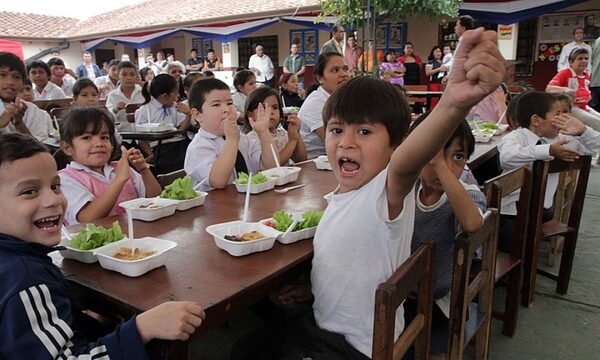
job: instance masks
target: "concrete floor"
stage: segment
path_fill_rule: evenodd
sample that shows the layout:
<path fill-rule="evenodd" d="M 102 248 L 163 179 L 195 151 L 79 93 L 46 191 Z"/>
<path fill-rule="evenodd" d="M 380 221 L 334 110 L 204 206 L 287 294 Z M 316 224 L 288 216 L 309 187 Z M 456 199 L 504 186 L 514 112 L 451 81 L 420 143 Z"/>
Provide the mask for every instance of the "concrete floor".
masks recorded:
<path fill-rule="evenodd" d="M 520 309 L 518 326 L 514 338 L 501 335 L 501 322 L 493 320 L 490 353 L 490 360 L 534 360 L 538 359 L 551 360 L 585 360 L 600 359 L 600 211 L 600 166 L 595 166 L 592 170 L 589 183 L 572 276 L 567 296 L 560 296 L 555 293 L 555 283 L 541 276 L 537 278 L 536 295 L 533 307 Z M 251 312 L 245 312 L 224 326 L 220 327 L 190 345 L 189 359 L 210 360 L 228 359 L 231 346 L 237 337 L 260 325 L 260 321 Z"/>

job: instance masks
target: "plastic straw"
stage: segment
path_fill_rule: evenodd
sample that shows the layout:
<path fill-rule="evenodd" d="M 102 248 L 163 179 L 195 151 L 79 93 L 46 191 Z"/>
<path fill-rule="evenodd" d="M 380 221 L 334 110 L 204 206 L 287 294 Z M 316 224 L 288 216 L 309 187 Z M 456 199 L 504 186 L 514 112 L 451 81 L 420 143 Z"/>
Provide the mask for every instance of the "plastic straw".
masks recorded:
<path fill-rule="evenodd" d="M 273 143 L 271 143 L 270 146 L 274 161 L 275 161 L 277 169 L 278 168 L 280 167 L 280 163 L 279 159 L 277 155 L 277 153 L 273 145 Z"/>
<path fill-rule="evenodd" d="M 250 172 L 248 178 L 248 182 L 246 191 L 244 209 L 243 211 L 242 224 L 245 224 L 247 221 L 248 212 L 250 195 L 250 190 L 252 182 L 252 172 Z"/>

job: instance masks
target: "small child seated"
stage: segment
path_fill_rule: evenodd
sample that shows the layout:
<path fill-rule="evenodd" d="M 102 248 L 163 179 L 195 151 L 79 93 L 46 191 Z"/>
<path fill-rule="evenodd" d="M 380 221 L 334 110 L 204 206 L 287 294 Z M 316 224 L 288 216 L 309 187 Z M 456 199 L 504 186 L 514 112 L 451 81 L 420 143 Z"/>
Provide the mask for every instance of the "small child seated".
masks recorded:
<path fill-rule="evenodd" d="M 252 71 L 248 70 L 241 70 L 234 75 L 233 84 L 236 90 L 232 97 L 235 108 L 240 114 L 244 114 L 245 107 L 245 103 L 248 95 L 256 88 L 256 75 Z"/>
<path fill-rule="evenodd" d="M 255 174 L 261 169 L 273 168 L 275 164 L 270 147 L 274 141 L 269 131 L 269 118 L 265 114 L 264 107 L 259 113 L 257 118 L 250 120 L 251 126 L 258 136 L 259 141 L 240 133 L 237 123 L 236 112 L 228 85 L 220 80 L 210 78 L 196 82 L 190 91 L 189 102 L 193 118 L 200 125 L 200 129 L 190 144 L 186 153 L 184 167 L 185 171 L 191 178 L 194 185 L 202 183 L 200 190 L 205 191 L 223 188 L 233 183 L 239 172 L 251 173 Z"/>
<path fill-rule="evenodd" d="M 88 107 L 72 109 L 63 120 L 60 127 L 61 145 L 61 150 L 72 159 L 71 163 L 64 169 L 59 172 L 62 183 L 62 188 L 69 202 L 65 217 L 65 223 L 70 225 L 82 222 L 88 222 L 111 215 L 123 214 L 125 210 L 119 206 L 121 202 L 142 197 L 152 197 L 160 195 L 161 189 L 140 152 L 136 149 L 126 149 L 121 146 L 121 156 L 119 161 L 110 162 L 116 146 L 116 141 L 114 135 L 114 127 L 110 115 L 103 109 Z M 130 161 L 137 171 L 130 168 Z"/>
<path fill-rule="evenodd" d="M 117 66 L 119 82 L 119 86 L 114 90 L 108 94 L 106 101 L 106 106 L 115 118 L 115 126 L 120 131 L 133 131 L 135 127 L 134 124 L 128 122 L 125 108 L 129 104 L 141 104 L 145 102 L 145 98 L 142 94 L 142 88 L 137 84 L 138 78 L 138 74 L 136 66 L 131 61 L 121 61 Z"/>
<path fill-rule="evenodd" d="M 417 183 L 415 222 L 410 252 L 416 251 L 424 242 L 433 241 L 435 245 L 433 296 L 437 305 L 433 310 L 430 349 L 431 353 L 443 353 L 447 352 L 450 300 L 450 294 L 453 272 L 455 239 L 457 234 L 462 231 L 470 233 L 478 231 L 481 227 L 483 219 L 482 214 L 486 209 L 486 197 L 475 184 L 470 185 L 460 180 L 461 175 L 469 157 L 474 151 L 475 141 L 468 122 L 462 121 L 442 149 L 421 171 L 420 179 Z M 404 302 L 406 322 L 412 321 L 416 312 L 416 301 L 410 297 Z M 411 132 L 423 121 L 422 117 L 411 125 Z"/>
<path fill-rule="evenodd" d="M 25 78 L 23 87 L 18 94 L 18 97 L 26 107 L 26 109 L 23 117 L 23 121 L 31 134 L 37 139 L 41 141 L 49 138 L 49 135 L 53 129 L 52 121 L 48 112 L 41 109 L 32 103 L 34 95 L 31 81 Z"/>
<path fill-rule="evenodd" d="M 520 94 L 514 115 L 520 127 L 503 137 L 498 147 L 502 169 L 508 171 L 524 165 L 531 166 L 534 161 L 539 160 L 550 161 L 556 158 L 571 162 L 584 154 L 591 155 L 600 151 L 600 133 L 586 126 L 580 121 L 568 114 L 562 112 L 561 103 L 554 94 L 536 91 Z M 501 251 L 510 252 L 510 240 L 514 231 L 516 204 L 519 195 L 515 192 L 503 197 L 502 202 L 500 232 L 498 244 Z M 558 174 L 549 174 L 545 196 L 543 221 L 547 221 L 553 218 L 553 201 L 558 183 Z"/>
<path fill-rule="evenodd" d="M 12 215 L 0 217 L 0 306 L 0 332 L 3 338 L 0 342 L 0 359 L 55 359 L 78 358 L 145 359 L 148 355 L 143 345 L 154 338 L 170 340 L 186 340 L 202 322 L 205 316 L 201 307 L 193 302 L 166 302 L 138 315 L 119 325 L 113 332 L 88 343 L 82 332 L 85 316 L 72 302 L 67 281 L 48 255 L 60 243 L 62 222 L 67 205 L 67 201 L 61 190 L 61 183 L 54 160 L 41 143 L 31 137 L 20 134 L 0 135 L 0 213 Z"/>
<path fill-rule="evenodd" d="M 250 123 L 252 119 L 257 119 L 260 113 L 265 112 L 264 115 L 269 117 L 269 131 L 273 139 L 273 144 L 278 154 L 280 165 L 286 165 L 290 159 L 297 162 L 306 160 L 307 156 L 306 149 L 299 132 L 301 124 L 298 116 L 291 114 L 284 118 L 279 97 L 275 89 L 268 87 L 262 87 L 254 90 L 246 100 L 246 108 L 244 116 L 244 124 L 242 132 L 259 141 L 257 133 L 253 130 Z M 287 130 L 282 127 L 282 120 L 287 126 Z"/>

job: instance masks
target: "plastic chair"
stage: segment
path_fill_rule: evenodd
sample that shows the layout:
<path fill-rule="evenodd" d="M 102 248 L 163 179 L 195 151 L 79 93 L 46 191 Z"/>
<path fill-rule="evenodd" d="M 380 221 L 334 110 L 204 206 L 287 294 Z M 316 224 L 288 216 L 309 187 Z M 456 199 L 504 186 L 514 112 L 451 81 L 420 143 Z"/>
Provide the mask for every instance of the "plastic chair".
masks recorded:
<path fill-rule="evenodd" d="M 532 197 L 530 211 L 530 224 L 528 232 L 528 240 L 526 245 L 522 299 L 522 305 L 528 307 L 532 305 L 534 298 L 536 275 L 540 274 L 557 282 L 556 292 L 562 295 L 566 294 L 570 280 L 579 228 L 591 165 L 591 156 L 587 155 L 572 162 L 567 162 L 557 159 L 550 162 L 540 161 L 534 162 L 532 176 Z M 576 184 L 571 201 L 571 208 L 567 221 L 563 222 L 555 218 L 542 224 L 542 215 L 548 174 L 563 172 L 572 172 L 576 178 Z M 556 236 L 561 236 L 565 239 L 558 275 L 537 268 L 539 247 L 540 241 L 547 241 Z"/>
<path fill-rule="evenodd" d="M 489 207 L 501 209 L 501 201 L 502 197 L 515 191 L 520 190 L 517 206 L 516 222 L 513 235 L 510 244 L 510 253 L 498 251 L 496 258 L 495 279 L 496 285 L 506 279 L 506 292 L 504 312 L 494 311 L 493 316 L 503 321 L 502 334 L 512 337 L 515 331 L 518 319 L 519 303 L 519 297 L 522 280 L 525 245 L 527 234 L 528 219 L 531 197 L 531 173 L 527 168 L 521 167 L 489 180 L 483 185 Z"/>
<path fill-rule="evenodd" d="M 474 338 L 475 350 L 475 359 L 487 359 L 489 354 L 489 347 L 492 311 L 492 307 L 498 228 L 498 210 L 490 208 L 484 215 L 482 229 L 472 234 L 462 233 L 457 236 L 455 247 L 455 260 L 452 284 L 449 326 L 448 353 L 448 359 L 458 360 L 463 358 L 465 346 Z M 470 278 L 474 256 L 478 248 L 482 248 L 481 267 L 476 276 Z M 472 303 L 477 296 L 479 303 Z"/>
<path fill-rule="evenodd" d="M 433 266 L 434 251 L 431 244 L 423 244 L 394 272 L 386 282 L 380 284 L 376 291 L 372 360 L 382 360 L 401 359 L 413 343 L 415 344 L 415 359 L 429 359 L 429 343 L 431 332 L 431 314 L 433 297 L 432 290 Z M 405 329 L 396 341 L 394 340 L 396 313 L 398 308 L 417 286 L 417 313 L 415 317 L 409 324 L 405 324 Z"/>

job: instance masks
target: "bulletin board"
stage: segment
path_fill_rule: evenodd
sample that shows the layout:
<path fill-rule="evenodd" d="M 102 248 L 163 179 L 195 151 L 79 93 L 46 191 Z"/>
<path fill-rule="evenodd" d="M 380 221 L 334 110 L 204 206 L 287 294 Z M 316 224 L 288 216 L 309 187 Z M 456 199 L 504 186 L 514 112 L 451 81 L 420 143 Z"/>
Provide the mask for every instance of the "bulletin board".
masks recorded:
<path fill-rule="evenodd" d="M 572 41 L 573 37 L 573 30 L 577 27 L 583 27 L 585 32 L 584 41 L 590 45 L 594 40 L 600 36 L 600 11 L 589 11 L 587 12 L 574 12 L 554 14 L 541 16 L 539 21 L 537 53 L 538 51 L 537 61 L 557 61 L 561 50 L 564 45 Z"/>

